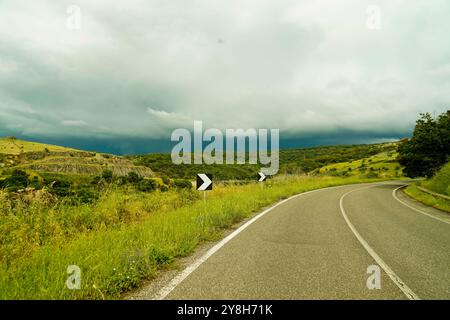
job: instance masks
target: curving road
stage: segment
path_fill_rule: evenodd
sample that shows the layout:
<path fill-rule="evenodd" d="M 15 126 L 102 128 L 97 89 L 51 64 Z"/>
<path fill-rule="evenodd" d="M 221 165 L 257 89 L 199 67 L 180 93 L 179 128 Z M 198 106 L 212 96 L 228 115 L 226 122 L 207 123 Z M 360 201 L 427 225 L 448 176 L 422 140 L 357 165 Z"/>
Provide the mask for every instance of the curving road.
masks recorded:
<path fill-rule="evenodd" d="M 450 215 L 418 204 L 407 198 L 399 188 L 405 182 L 391 182 L 387 183 L 354 185 L 317 190 L 294 197 L 261 214 L 236 231 L 187 268 L 161 290 L 156 298 L 173 299 L 450 299 Z M 366 282 L 371 274 L 367 273 L 368 266 L 379 265 L 381 272 L 380 289 L 368 289 Z"/>

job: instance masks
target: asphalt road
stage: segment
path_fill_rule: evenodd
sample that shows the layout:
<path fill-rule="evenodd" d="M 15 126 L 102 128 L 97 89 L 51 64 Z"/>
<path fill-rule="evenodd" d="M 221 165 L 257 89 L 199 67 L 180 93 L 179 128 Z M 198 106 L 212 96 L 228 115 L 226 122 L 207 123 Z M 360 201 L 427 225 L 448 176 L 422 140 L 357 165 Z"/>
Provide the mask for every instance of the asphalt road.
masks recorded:
<path fill-rule="evenodd" d="M 405 182 L 392 183 L 355 185 L 320 190 L 292 198 L 267 212 L 219 248 L 213 248 L 206 258 L 198 260 L 162 290 L 156 298 L 175 299 L 450 299 L 450 215 L 436 210 L 424 207 L 410 200 L 400 191 L 392 192 Z M 372 273 L 367 273 L 367 269 L 373 265 L 381 267 L 380 289 L 369 289 L 366 282 Z"/>

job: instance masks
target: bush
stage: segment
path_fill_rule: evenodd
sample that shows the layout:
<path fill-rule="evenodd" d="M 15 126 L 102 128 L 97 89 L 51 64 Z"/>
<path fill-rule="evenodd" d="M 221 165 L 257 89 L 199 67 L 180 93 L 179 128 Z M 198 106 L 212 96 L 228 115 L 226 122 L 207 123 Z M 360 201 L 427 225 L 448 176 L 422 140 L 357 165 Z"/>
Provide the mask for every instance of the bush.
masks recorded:
<path fill-rule="evenodd" d="M 64 197 L 69 196 L 70 194 L 71 183 L 69 181 L 63 180 L 56 180 L 51 184 L 52 190 L 53 193 L 59 196 Z"/>
<path fill-rule="evenodd" d="M 98 199 L 98 194 L 95 192 L 91 190 L 85 189 L 82 189 L 78 190 L 73 193 L 74 199 L 74 201 L 72 201 L 76 204 L 79 203 L 91 203 Z"/>
<path fill-rule="evenodd" d="M 190 180 L 184 179 L 175 179 L 174 181 L 174 185 L 176 188 L 185 189 L 192 189 L 192 184 Z"/>
<path fill-rule="evenodd" d="M 167 176 L 163 176 L 162 178 L 162 182 L 166 185 L 170 185 L 170 180 Z"/>
<path fill-rule="evenodd" d="M 15 191 L 19 189 L 25 188 L 27 187 L 29 182 L 28 178 L 28 174 L 24 171 L 18 169 L 14 169 L 9 177 L 5 179 L 3 183 L 4 187 L 6 187 L 11 191 Z"/>
<path fill-rule="evenodd" d="M 133 172 L 129 172 L 127 176 L 126 175 L 126 180 L 130 183 L 136 184 L 140 182 L 142 179 L 137 173 Z"/>
<path fill-rule="evenodd" d="M 158 185 L 156 181 L 152 179 L 143 179 L 138 185 L 138 190 L 145 192 L 150 192 L 156 190 Z"/>
<path fill-rule="evenodd" d="M 103 169 L 102 177 L 105 181 L 110 182 L 108 183 L 112 182 L 113 176 L 113 174 L 112 170 L 105 169 L 104 171 Z"/>
<path fill-rule="evenodd" d="M 370 171 L 366 174 L 366 178 L 370 179 L 377 178 L 380 176 L 374 171 L 372 170 Z"/>

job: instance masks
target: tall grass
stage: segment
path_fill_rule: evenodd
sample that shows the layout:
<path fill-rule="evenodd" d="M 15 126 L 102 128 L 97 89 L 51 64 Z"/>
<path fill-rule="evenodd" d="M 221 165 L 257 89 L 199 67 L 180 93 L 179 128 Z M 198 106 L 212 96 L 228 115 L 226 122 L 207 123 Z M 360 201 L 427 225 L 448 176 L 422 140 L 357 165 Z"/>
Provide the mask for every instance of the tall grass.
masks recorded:
<path fill-rule="evenodd" d="M 450 161 L 434 175 L 431 179 L 423 181 L 418 182 L 418 184 L 430 190 L 441 194 L 450 196 Z M 405 191 L 409 196 L 425 204 L 450 213 L 450 201 L 441 197 L 437 196 L 424 192 L 417 188 L 417 184 L 412 184 L 406 188 Z"/>
<path fill-rule="evenodd" d="M 450 196 L 450 162 L 449 162 L 434 175 L 431 179 L 427 181 L 423 181 L 422 184 L 424 187 L 435 192 Z"/>
<path fill-rule="evenodd" d="M 450 201 L 446 199 L 424 192 L 417 188 L 416 184 L 411 184 L 405 189 L 405 193 L 414 199 L 424 204 L 450 213 Z"/>
<path fill-rule="evenodd" d="M 178 257 L 189 255 L 201 241 L 219 239 L 223 230 L 268 205 L 297 193 L 330 186 L 370 181 L 356 178 L 322 177 L 292 177 L 268 181 L 263 188 L 256 184 L 220 187 L 208 193 L 206 210 L 196 195 L 170 193 L 164 194 L 133 194 L 118 190 L 110 190 L 97 204 L 74 207 L 61 205 L 45 209 L 32 206 L 2 206 L 0 223 L 2 259 L 0 266 L 0 299 L 118 299 L 121 293 L 139 285 L 141 280 L 155 277 L 160 269 L 172 266 L 172 261 Z M 65 283 L 68 276 L 66 270 L 69 265 L 78 265 L 81 269 L 81 290 L 69 290 Z"/>

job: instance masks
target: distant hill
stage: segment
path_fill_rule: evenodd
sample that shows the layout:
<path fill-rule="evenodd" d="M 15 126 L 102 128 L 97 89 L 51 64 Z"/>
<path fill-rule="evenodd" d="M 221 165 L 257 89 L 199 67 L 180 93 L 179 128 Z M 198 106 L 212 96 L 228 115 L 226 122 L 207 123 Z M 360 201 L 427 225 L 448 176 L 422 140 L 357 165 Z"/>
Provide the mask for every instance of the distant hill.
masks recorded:
<path fill-rule="evenodd" d="M 64 152 L 77 151 L 77 150 L 69 148 L 58 146 L 40 143 L 21 140 L 17 139 L 14 137 L 5 137 L 0 139 L 0 154 L 18 155 L 22 153 L 29 152 L 42 152 L 46 151 L 57 152 Z"/>
<path fill-rule="evenodd" d="M 394 157 L 398 143 L 381 143 L 379 144 L 329 146 L 297 149 L 286 149 L 280 151 L 280 168 L 279 173 L 290 174 L 306 174 L 308 173 L 321 174 L 325 173 L 316 170 L 328 165 L 368 158 L 376 155 L 390 153 L 390 158 L 385 160 L 390 162 L 383 167 L 390 167 L 394 164 L 395 169 L 398 165 Z M 199 172 L 205 172 L 212 173 L 215 178 L 223 180 L 236 179 L 253 180 L 260 169 L 260 165 L 252 165 L 248 164 L 242 165 L 197 165 L 193 164 L 187 165 L 176 165 L 172 163 L 170 154 L 145 154 L 147 155 L 131 156 L 127 157 L 136 164 L 148 167 L 157 174 L 161 176 L 166 176 L 174 178 L 183 178 L 192 179 Z M 332 170 L 328 173 L 335 175 L 346 175 L 337 170 Z M 369 159 L 366 166 L 369 167 Z M 377 172 L 381 171 L 377 167 Z"/>
<path fill-rule="evenodd" d="M 103 171 L 107 169 L 112 171 L 115 176 L 124 176 L 131 172 L 134 172 L 143 177 L 150 177 L 154 176 L 153 172 L 150 168 L 133 164 L 130 160 L 114 155 L 91 152 L 58 146 L 20 140 L 13 137 L 7 137 L 5 138 L 0 138 L 0 167 L 5 171 L 10 171 L 15 168 L 37 173 L 57 173 L 72 174 L 95 175 L 101 175 Z"/>
<path fill-rule="evenodd" d="M 151 154 L 123 157 L 107 154 L 91 152 L 51 145 L 20 140 L 12 137 L 0 138 L 0 166 L 6 173 L 14 168 L 18 168 L 33 173 L 57 173 L 85 175 L 101 175 L 104 170 L 111 170 L 115 176 L 124 176 L 133 171 L 143 177 L 164 176 L 174 178 L 194 179 L 196 174 L 200 172 L 212 173 L 215 179 L 222 180 L 254 180 L 260 169 L 259 165 L 246 164 L 242 165 L 176 165 L 172 163 L 170 154 Z M 402 175 L 402 170 L 396 159 L 397 143 L 382 143 L 376 144 L 329 146 L 298 149 L 288 149 L 280 151 L 280 174 L 305 174 L 346 176 L 363 175 L 386 177 L 396 177 Z"/>

